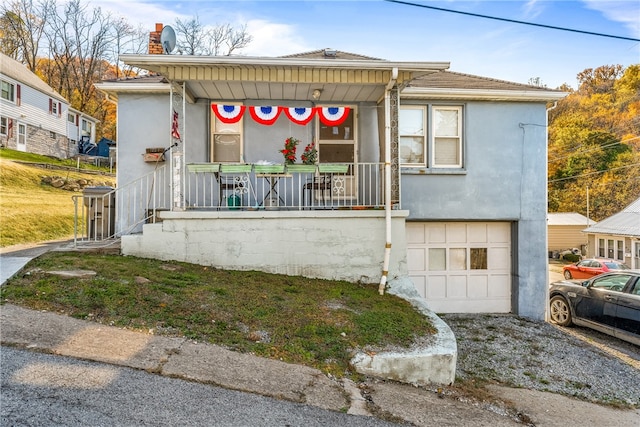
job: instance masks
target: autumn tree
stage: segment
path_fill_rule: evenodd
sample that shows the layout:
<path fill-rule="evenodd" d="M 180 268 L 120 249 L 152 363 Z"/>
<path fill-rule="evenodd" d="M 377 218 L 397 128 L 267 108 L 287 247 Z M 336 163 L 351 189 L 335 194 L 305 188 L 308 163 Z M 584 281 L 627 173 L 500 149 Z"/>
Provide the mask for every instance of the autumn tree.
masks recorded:
<path fill-rule="evenodd" d="M 42 3 L 34 4 L 33 0 L 15 0 L 15 1 L 4 3 L 0 6 L 0 50 L 5 54 L 25 64 L 33 73 L 36 70 L 41 41 L 46 23 L 44 17 L 43 7 Z"/>
<path fill-rule="evenodd" d="M 640 124 L 638 112 L 640 108 L 640 67 L 634 64 L 626 69 L 618 65 L 585 70 L 578 74 L 579 88 L 572 92 L 549 112 L 549 212 L 578 212 L 586 215 L 587 190 L 590 198 L 590 218 L 600 220 L 619 211 L 640 196 Z"/>

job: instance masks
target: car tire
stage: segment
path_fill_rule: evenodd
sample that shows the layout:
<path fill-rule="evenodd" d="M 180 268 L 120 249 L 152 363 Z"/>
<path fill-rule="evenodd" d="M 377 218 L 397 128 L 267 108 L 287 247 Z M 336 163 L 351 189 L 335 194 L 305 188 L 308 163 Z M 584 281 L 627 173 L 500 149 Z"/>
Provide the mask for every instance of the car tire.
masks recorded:
<path fill-rule="evenodd" d="M 550 318 L 552 322 L 560 326 L 568 326 L 572 325 L 572 317 L 570 307 L 566 299 L 563 296 L 557 295 L 552 297 L 550 301 Z"/>
<path fill-rule="evenodd" d="M 564 275 L 565 279 L 570 280 L 573 278 L 571 272 L 569 270 L 565 270 L 564 273 Z"/>

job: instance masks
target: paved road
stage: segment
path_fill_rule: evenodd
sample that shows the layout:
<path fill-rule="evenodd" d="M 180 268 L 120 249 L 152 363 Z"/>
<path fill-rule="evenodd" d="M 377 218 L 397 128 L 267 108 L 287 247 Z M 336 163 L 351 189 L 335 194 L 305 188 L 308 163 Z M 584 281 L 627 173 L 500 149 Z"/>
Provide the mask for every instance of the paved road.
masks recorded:
<path fill-rule="evenodd" d="M 15 349 L 3 346 L 1 352 L 0 425 L 13 426 L 241 426 L 327 426 L 331 425 L 350 426 L 389 426 L 394 425 L 372 417 L 356 416 L 299 404 L 151 374 L 138 370 Z"/>

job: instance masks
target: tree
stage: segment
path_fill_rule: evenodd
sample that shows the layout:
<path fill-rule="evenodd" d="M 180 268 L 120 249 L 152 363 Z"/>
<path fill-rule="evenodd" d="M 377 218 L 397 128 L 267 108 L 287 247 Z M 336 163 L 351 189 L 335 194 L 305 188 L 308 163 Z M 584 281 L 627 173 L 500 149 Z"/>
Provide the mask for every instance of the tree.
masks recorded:
<path fill-rule="evenodd" d="M 46 22 L 45 22 L 42 3 L 35 5 L 32 0 L 16 0 L 12 2 L 3 3 L 0 9 L 0 50 L 7 55 L 25 64 L 34 73 L 37 67 L 38 53 Z"/>
<path fill-rule="evenodd" d="M 252 40 L 246 29 L 246 25 L 238 29 L 236 29 L 229 24 L 219 25 L 208 28 L 201 23 L 197 15 L 186 21 L 178 19 L 175 21 L 177 41 L 176 45 L 179 52 L 188 55 L 230 55 L 235 51 L 246 47 Z M 226 50 L 222 54 L 224 46 L 226 46 Z"/>

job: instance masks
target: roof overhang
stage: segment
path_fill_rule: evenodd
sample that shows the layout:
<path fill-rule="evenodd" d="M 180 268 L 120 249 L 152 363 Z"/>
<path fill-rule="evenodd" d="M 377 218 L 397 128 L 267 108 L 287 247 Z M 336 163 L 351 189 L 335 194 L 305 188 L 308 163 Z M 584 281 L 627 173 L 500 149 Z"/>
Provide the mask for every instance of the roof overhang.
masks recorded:
<path fill-rule="evenodd" d="M 564 92 L 537 90 L 499 90 L 477 89 L 459 89 L 437 88 L 404 88 L 401 93 L 402 99 L 424 99 L 447 100 L 471 100 L 494 101 L 546 102 L 559 100 L 568 95 Z"/>
<path fill-rule="evenodd" d="M 395 62 L 382 60 L 298 58 L 279 58 L 228 56 L 145 55 L 123 55 L 119 58 L 129 65 L 160 74 L 173 82 L 186 83 L 187 89 L 194 99 L 229 100 L 278 100 L 311 101 L 314 89 L 321 89 L 321 97 L 314 102 L 336 102 L 340 103 L 359 102 L 377 102 L 384 94 L 385 88 L 397 70 L 397 84 L 402 85 L 419 76 L 448 69 L 450 64 L 446 62 Z M 99 89 L 132 92 L 133 88 L 109 83 Z"/>

